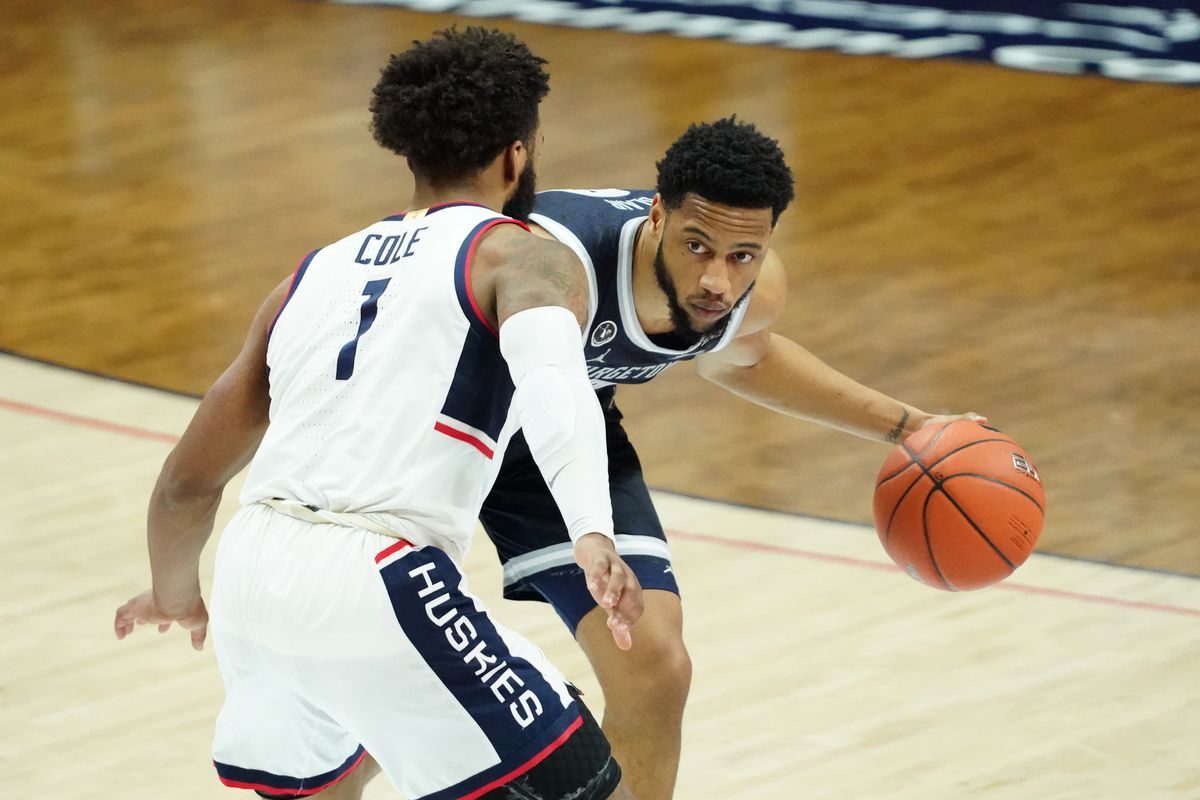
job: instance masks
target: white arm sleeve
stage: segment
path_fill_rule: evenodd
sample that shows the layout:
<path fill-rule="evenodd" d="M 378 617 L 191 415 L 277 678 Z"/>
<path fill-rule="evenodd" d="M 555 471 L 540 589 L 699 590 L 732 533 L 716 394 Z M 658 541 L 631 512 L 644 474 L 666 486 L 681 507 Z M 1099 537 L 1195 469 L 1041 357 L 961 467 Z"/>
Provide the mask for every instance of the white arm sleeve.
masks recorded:
<path fill-rule="evenodd" d="M 600 405 L 587 377 L 580 328 L 574 315 L 564 307 L 550 306 L 524 310 L 507 319 L 500 329 L 500 349 L 508 365 L 515 387 L 513 404 L 532 454 L 564 518 L 572 543 L 585 534 L 596 532 L 613 538 L 613 529 L 604 420 Z"/>

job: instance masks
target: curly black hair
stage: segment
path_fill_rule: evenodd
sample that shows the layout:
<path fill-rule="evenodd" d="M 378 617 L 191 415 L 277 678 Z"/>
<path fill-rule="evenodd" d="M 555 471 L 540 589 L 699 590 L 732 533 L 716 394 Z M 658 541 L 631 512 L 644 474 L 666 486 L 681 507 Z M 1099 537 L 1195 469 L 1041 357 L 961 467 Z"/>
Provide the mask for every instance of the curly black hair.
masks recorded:
<path fill-rule="evenodd" d="M 371 105 L 373 136 L 380 145 L 408 158 L 416 175 L 437 184 L 460 179 L 484 167 L 516 139 L 529 143 L 538 126 L 538 106 L 549 90 L 549 79 L 542 66 L 548 62 L 533 54 L 524 43 L 511 34 L 475 26 L 437 31 L 430 39 L 391 57 L 373 91 Z"/>
<path fill-rule="evenodd" d="M 738 121 L 735 116 L 708 123 L 693 124 L 670 147 L 658 164 L 657 190 L 668 209 L 678 208 L 688 193 L 694 193 L 710 201 L 740 208 L 772 208 L 773 225 L 794 197 L 793 177 L 778 143 L 763 134 L 752 124 Z"/>

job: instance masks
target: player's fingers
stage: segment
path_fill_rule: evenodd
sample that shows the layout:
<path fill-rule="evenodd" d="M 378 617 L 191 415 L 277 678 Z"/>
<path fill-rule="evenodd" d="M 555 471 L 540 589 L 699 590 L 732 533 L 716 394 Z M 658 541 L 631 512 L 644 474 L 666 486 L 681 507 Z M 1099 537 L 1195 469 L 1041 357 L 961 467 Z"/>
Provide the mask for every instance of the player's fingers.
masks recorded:
<path fill-rule="evenodd" d="M 614 609 L 625 622 L 632 626 L 641 616 L 644 610 L 644 605 L 642 589 L 636 575 L 629 569 L 627 582 L 619 603 Z"/>
<path fill-rule="evenodd" d="M 617 601 L 608 611 L 610 619 L 613 623 L 629 628 L 641 617 L 643 609 L 643 605 L 640 585 L 636 582 L 636 577 L 631 575 L 632 581 L 625 584 L 624 589 Z"/>
<path fill-rule="evenodd" d="M 622 621 L 617 615 L 609 613 L 608 624 L 615 642 L 619 649 L 624 650 L 629 650 L 632 645 L 632 641 L 629 623 Z"/>
<path fill-rule="evenodd" d="M 204 643 L 206 639 L 207 626 L 205 625 L 191 630 L 191 640 L 193 648 L 198 651 L 203 650 Z"/>
<path fill-rule="evenodd" d="M 628 618 L 627 613 L 631 602 L 640 603 L 640 585 L 634 571 L 618 556 L 613 556 L 611 560 L 609 581 L 606 587 L 605 595 L 601 604 L 605 608 L 616 612 L 627 622 L 631 624 L 632 620 Z M 630 592 L 637 592 L 636 596 L 631 596 Z"/>
<path fill-rule="evenodd" d="M 170 629 L 172 623 L 169 622 L 165 623 L 160 623 L 157 625 L 157 629 L 160 634 L 165 633 Z"/>
<path fill-rule="evenodd" d="M 600 604 L 607 609 L 616 609 L 626 589 L 631 572 L 619 557 L 613 559 L 610 563 L 608 578 Z"/>
<path fill-rule="evenodd" d="M 608 559 L 600 557 L 592 560 L 586 571 L 588 588 L 593 597 L 600 605 L 605 607 L 604 598 L 611 576 L 611 568 Z"/>
<path fill-rule="evenodd" d="M 128 632 L 127 623 L 125 616 L 125 605 L 123 605 L 115 611 L 113 626 L 118 639 L 123 639 L 125 634 Z"/>

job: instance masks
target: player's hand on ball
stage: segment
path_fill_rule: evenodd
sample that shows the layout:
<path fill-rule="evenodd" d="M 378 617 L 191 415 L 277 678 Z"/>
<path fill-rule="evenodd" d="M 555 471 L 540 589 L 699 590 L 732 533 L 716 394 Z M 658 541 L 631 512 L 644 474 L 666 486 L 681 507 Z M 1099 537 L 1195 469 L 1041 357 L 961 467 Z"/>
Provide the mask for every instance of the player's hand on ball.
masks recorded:
<path fill-rule="evenodd" d="M 600 533 L 582 535 L 577 541 L 574 548 L 576 560 L 584 572 L 589 591 L 600 607 L 606 611 L 610 630 L 618 647 L 627 651 L 632 645 L 630 629 L 643 612 L 642 588 L 635 574 L 618 554 L 611 539 Z"/>
<path fill-rule="evenodd" d="M 114 622 L 114 630 L 118 639 L 124 639 L 139 625 L 149 624 L 157 626 L 159 633 L 165 633 L 173 623 L 191 632 L 192 647 L 197 650 L 202 650 L 206 636 L 208 620 L 208 613 L 202 598 L 198 594 L 183 612 L 173 614 L 164 612 L 159 606 L 154 597 L 152 591 L 146 591 L 128 601 L 117 609 Z"/>
<path fill-rule="evenodd" d="M 905 433 L 904 438 L 910 436 L 919 430 L 960 420 L 969 420 L 986 425 L 988 421 L 987 417 L 971 412 L 967 413 L 954 415 L 928 415 L 920 426 Z"/>

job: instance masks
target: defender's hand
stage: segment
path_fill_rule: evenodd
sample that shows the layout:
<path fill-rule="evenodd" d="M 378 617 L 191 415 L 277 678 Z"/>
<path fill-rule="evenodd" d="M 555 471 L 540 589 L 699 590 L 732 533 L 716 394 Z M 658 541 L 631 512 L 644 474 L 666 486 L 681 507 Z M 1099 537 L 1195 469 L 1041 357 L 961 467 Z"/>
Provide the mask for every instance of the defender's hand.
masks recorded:
<path fill-rule="evenodd" d="M 600 607 L 606 611 L 610 630 L 618 647 L 627 651 L 632 645 L 630 629 L 643 612 L 642 590 L 635 574 L 617 553 L 612 540 L 600 533 L 585 534 L 577 540 L 574 549 L 576 561 L 583 569 L 589 591 Z"/>
<path fill-rule="evenodd" d="M 193 649 L 202 650 L 207 631 L 208 615 L 203 599 L 199 595 L 186 607 L 187 611 L 177 614 L 167 614 L 160 609 L 151 591 L 147 591 L 133 598 L 117 609 L 114 622 L 114 630 L 118 640 L 123 639 L 131 633 L 137 625 L 150 624 L 157 625 L 159 633 L 165 633 L 173 623 L 190 631 Z"/>

